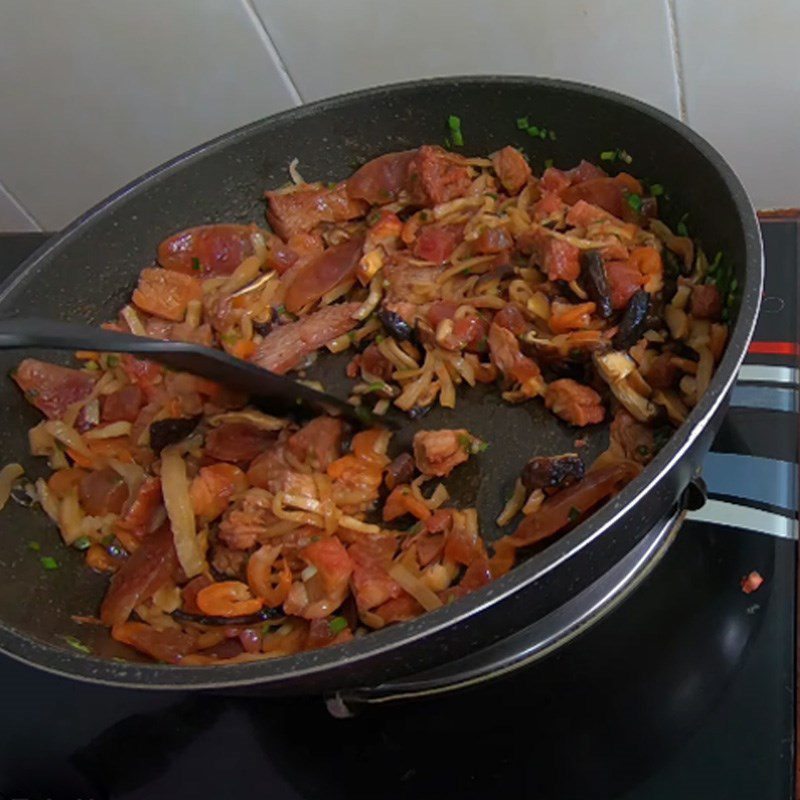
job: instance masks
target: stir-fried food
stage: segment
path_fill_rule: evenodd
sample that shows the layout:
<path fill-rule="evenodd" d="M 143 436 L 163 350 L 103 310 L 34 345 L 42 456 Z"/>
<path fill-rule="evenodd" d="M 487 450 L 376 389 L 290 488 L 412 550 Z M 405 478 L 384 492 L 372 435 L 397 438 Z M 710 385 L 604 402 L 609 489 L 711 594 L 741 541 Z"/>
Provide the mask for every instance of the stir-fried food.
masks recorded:
<path fill-rule="evenodd" d="M 324 351 L 346 354 L 341 367 L 353 381 L 350 402 L 384 413 L 391 405 L 415 417 L 434 404 L 455 409 L 458 388 L 493 383 L 507 403 L 539 402 L 567 425 L 583 428 L 612 419 L 610 448 L 589 465 L 575 452 L 521 459 L 519 480 L 497 524 L 512 528 L 492 545 L 484 542 L 476 509 L 453 507 L 445 479 L 470 459 L 480 459 L 487 444 L 463 428 L 418 431 L 409 452 L 395 452 L 388 430 L 352 430 L 339 419 L 322 416 L 303 424 L 267 415 L 224 386 L 132 356 L 79 352 L 80 369 L 26 359 L 13 378 L 45 419 L 29 431 L 31 452 L 48 459 L 52 472 L 26 488 L 57 525 L 66 544 L 84 550 L 88 567 L 112 576 L 98 616 L 114 638 L 162 662 L 212 664 L 270 657 L 335 644 L 454 602 L 510 569 L 522 553 L 575 525 L 638 474 L 706 390 L 727 341 L 727 307 L 735 288 L 718 257 L 711 265 L 689 236 L 674 233 L 657 218 L 658 193 L 625 172 L 612 176 L 586 161 L 567 172 L 550 166 L 536 177 L 522 153 L 508 146 L 486 158 L 468 158 L 428 144 L 412 151 L 382 155 L 337 184 L 303 183 L 292 164 L 294 183 L 266 193 L 268 226 L 225 224 L 200 226 L 176 233 L 158 246 L 156 263 L 143 269 L 130 301 L 107 327 L 134 334 L 211 345 L 278 373 L 305 369 Z M 0 471 L 0 500 L 25 487 L 19 465 Z"/>

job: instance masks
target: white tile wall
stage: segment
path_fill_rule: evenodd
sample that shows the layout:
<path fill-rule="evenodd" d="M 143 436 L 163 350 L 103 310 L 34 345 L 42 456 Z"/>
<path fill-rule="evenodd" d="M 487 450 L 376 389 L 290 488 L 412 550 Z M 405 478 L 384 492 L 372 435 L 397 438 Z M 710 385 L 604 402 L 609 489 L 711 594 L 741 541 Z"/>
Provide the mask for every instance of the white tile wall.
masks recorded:
<path fill-rule="evenodd" d="M 567 78 L 603 85 L 647 101 L 677 115 L 678 105 L 669 32 L 667 4 L 662 0 L 561 0 L 554 2 L 523 0 L 368 0 L 253 0 L 304 99 L 308 100 L 381 83 L 450 74 L 515 73 Z M 646 61 L 637 60 L 635 53 L 646 53 Z"/>
<path fill-rule="evenodd" d="M 747 187 L 756 207 L 800 207 L 800 2 L 794 0 L 676 0 L 677 27 L 689 124 L 713 143 L 732 164 Z"/>
<path fill-rule="evenodd" d="M 279 0 L 0 0 L 0 230 L 56 229 L 135 176 L 190 147 L 223 132 L 299 102 L 379 83 L 457 73 L 516 73 L 566 77 L 618 89 L 685 118 L 723 152 L 739 172 L 758 207 L 800 206 L 800 59 L 795 53 L 800 37 L 800 1 L 791 0 L 567 0 Z"/>
<path fill-rule="evenodd" d="M 11 231 L 28 232 L 40 230 L 40 226 L 9 192 L 0 182 L 0 232 L 5 231 Z"/>
<path fill-rule="evenodd" d="M 265 35 L 242 0 L 4 0 L 0 5 L 0 106 L 4 119 L 0 129 L 0 178 L 46 229 L 58 228 L 117 188 L 157 164 L 223 132 L 292 105 L 296 96 L 264 43 Z"/>

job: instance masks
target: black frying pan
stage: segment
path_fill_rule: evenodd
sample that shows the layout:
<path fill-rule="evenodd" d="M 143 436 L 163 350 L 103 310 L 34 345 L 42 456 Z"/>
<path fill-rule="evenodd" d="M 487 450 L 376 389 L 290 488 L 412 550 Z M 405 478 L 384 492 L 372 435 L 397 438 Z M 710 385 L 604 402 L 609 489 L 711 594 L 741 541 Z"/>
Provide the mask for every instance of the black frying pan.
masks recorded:
<path fill-rule="evenodd" d="M 317 691 L 379 681 L 441 663 L 511 633 L 554 608 L 604 573 L 677 503 L 711 443 L 754 326 L 762 284 L 762 252 L 755 215 L 737 178 L 719 155 L 695 133 L 660 111 L 610 92 L 566 82 L 516 77 L 471 77 L 408 83 L 360 92 L 298 108 L 230 133 L 144 176 L 86 214 L 26 262 L 0 292 L 0 316 L 35 315 L 100 323 L 128 299 L 140 269 L 153 261 L 156 245 L 171 232 L 202 223 L 264 221 L 263 189 L 285 183 L 288 161 L 297 157 L 306 180 L 339 180 L 364 161 L 382 153 L 442 141 L 449 113 L 461 116 L 467 154 L 485 154 L 509 143 L 524 147 L 538 173 L 548 157 L 564 168 L 618 147 L 633 155 L 632 173 L 665 185 L 672 201 L 662 205 L 668 223 L 688 211 L 690 228 L 709 252 L 725 251 L 744 290 L 727 350 L 707 393 L 653 463 L 616 498 L 583 523 L 483 590 L 412 622 L 397 625 L 341 646 L 258 663 L 186 669 L 149 663 L 109 638 L 105 629 L 75 625 L 69 615 L 95 612 L 106 582 L 84 568 L 80 555 L 61 548 L 55 528 L 41 514 L 10 504 L 0 518 L 0 649 L 37 666 L 86 680 L 149 688 L 259 687 L 260 691 Z M 577 432 L 545 412 L 537 400 L 517 407 L 501 404 L 494 391 L 462 391 L 456 411 L 435 409 L 417 427 L 464 426 L 490 443 L 490 449 L 454 474 L 449 485 L 458 503 L 476 503 L 487 538 L 497 535 L 493 523 L 521 467 L 530 456 L 573 450 Z M 39 419 L 7 379 L 0 387 L 0 442 L 4 460 L 20 460 L 31 475 L 43 474 L 45 466 L 27 455 L 26 430 Z M 316 367 L 330 391 L 344 391 L 343 360 L 330 357 Z M 532 139 L 514 125 L 520 115 L 557 132 L 556 141 Z M 33 539 L 63 564 L 60 570 L 44 571 L 27 544 Z M 588 430 L 587 460 L 605 447 L 605 429 Z M 76 636 L 93 649 L 90 655 L 71 649 L 63 637 Z M 24 354 L 0 354 L 0 370 L 7 373 Z M 413 428 L 398 437 L 407 443 Z"/>

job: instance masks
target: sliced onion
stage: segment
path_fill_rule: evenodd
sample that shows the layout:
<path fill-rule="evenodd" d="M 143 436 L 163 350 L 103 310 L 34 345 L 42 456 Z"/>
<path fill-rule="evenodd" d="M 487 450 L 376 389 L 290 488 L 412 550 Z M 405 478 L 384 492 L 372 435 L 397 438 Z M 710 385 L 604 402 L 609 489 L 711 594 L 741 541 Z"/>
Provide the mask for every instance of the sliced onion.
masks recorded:
<path fill-rule="evenodd" d="M 83 534 L 81 524 L 84 518 L 84 515 L 79 503 L 77 487 L 74 487 L 62 498 L 59 509 L 58 520 L 59 527 L 62 537 L 67 545 L 70 545 Z"/>
<path fill-rule="evenodd" d="M 4 508 L 11 494 L 12 489 L 16 481 L 24 475 L 24 469 L 19 463 L 11 463 L 4 466 L 0 471 L 0 511 Z"/>
<path fill-rule="evenodd" d="M 185 463 L 179 451 L 171 446 L 162 450 L 161 469 L 162 491 L 167 512 L 171 525 L 177 557 L 187 577 L 190 578 L 201 573 L 206 568 L 206 561 L 200 547 L 196 531 L 195 517 L 191 502 Z"/>
<path fill-rule="evenodd" d="M 72 427 L 59 420 L 53 420 L 45 423 L 45 429 L 54 438 L 60 442 L 65 446 L 86 457 L 92 460 L 93 456 L 80 434 Z"/>
<path fill-rule="evenodd" d="M 121 310 L 121 315 L 127 324 L 131 332 L 136 336 L 147 336 L 145 328 L 136 310 L 131 305 L 127 305 Z"/>
<path fill-rule="evenodd" d="M 104 426 L 91 429 L 83 434 L 86 439 L 103 439 L 118 438 L 130 434 L 132 426 L 131 422 L 127 421 L 117 421 Z"/>
<path fill-rule="evenodd" d="M 496 524 L 501 527 L 509 524 L 514 517 L 521 511 L 525 503 L 526 495 L 525 488 L 520 480 L 517 479 L 513 492 L 500 514 L 496 520 Z"/>
<path fill-rule="evenodd" d="M 59 520 L 59 501 L 49 488 L 48 484 L 43 478 L 39 478 L 35 483 L 36 494 L 43 509 L 53 522 L 58 524 Z"/>
<path fill-rule="evenodd" d="M 388 571 L 389 575 L 407 592 L 419 602 L 427 612 L 440 608 L 443 604 L 437 595 L 417 577 L 401 563 L 395 561 Z"/>
<path fill-rule="evenodd" d="M 108 459 L 108 465 L 123 478 L 128 489 L 128 496 L 132 498 L 136 497 L 145 476 L 144 471 L 139 464 L 122 462 L 116 459 Z"/>
<path fill-rule="evenodd" d="M 288 166 L 288 172 L 291 179 L 295 185 L 301 185 L 306 183 L 306 182 L 298 171 L 299 159 L 295 157 L 290 162 Z"/>

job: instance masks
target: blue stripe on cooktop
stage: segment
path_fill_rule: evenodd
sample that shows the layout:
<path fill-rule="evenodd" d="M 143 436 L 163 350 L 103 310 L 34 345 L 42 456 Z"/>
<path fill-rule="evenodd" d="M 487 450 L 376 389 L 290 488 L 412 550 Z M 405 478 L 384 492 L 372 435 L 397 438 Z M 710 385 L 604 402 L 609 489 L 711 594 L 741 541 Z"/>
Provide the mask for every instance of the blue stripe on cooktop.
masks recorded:
<path fill-rule="evenodd" d="M 758 386 L 736 385 L 731 393 L 731 406 L 768 409 L 796 413 L 798 409 L 798 403 L 797 390 L 770 386 Z"/>
<path fill-rule="evenodd" d="M 706 481 L 710 494 L 720 494 L 764 502 L 793 512 L 797 507 L 797 486 L 798 470 L 796 464 L 777 460 L 739 454 L 709 452 L 703 463 L 703 476 Z"/>

